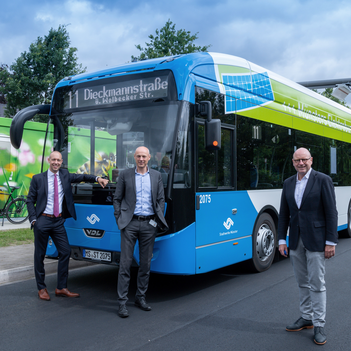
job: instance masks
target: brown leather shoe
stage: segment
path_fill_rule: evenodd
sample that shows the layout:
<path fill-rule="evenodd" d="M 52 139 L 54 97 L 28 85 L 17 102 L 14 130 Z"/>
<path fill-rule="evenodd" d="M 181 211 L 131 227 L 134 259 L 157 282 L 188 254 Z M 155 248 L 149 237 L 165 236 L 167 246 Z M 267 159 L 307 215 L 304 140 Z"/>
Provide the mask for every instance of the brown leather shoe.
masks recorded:
<path fill-rule="evenodd" d="M 50 297 L 46 288 L 42 289 L 38 291 L 38 296 L 41 300 L 50 301 Z"/>
<path fill-rule="evenodd" d="M 71 297 L 75 298 L 80 296 L 81 295 L 77 293 L 73 293 L 71 292 L 66 288 L 64 288 L 60 290 L 58 289 L 55 290 L 55 294 L 56 296 L 67 297 Z"/>

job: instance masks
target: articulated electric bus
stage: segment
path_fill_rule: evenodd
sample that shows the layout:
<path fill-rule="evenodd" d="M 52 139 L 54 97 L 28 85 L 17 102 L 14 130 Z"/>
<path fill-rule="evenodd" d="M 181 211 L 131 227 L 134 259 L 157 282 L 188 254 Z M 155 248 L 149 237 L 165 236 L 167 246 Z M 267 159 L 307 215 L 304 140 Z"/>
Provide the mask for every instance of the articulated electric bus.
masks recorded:
<path fill-rule="evenodd" d="M 154 247 L 151 270 L 158 273 L 190 275 L 207 272 L 243 261 L 249 261 L 257 272 L 267 270 L 273 261 L 277 245 L 277 223 L 283 180 L 296 173 L 292 165 L 292 153 L 301 146 L 309 149 L 313 157 L 313 168 L 331 176 L 335 185 L 338 213 L 338 228 L 351 237 L 351 111 L 344 107 L 312 91 L 241 58 L 217 53 L 196 53 L 130 63 L 94 73 L 86 73 L 66 78 L 58 83 L 50 105 L 33 106 L 20 111 L 13 120 L 10 133 L 13 146 L 19 148 L 25 122 L 37 113 L 48 114 L 48 125 L 43 151 L 43 161 L 53 149 L 63 154 L 63 166 L 71 172 L 87 173 L 108 177 L 110 184 L 104 190 L 97 184 L 72 184 L 78 220 L 67 219 L 65 224 L 74 259 L 118 265 L 120 253 L 120 233 L 116 224 L 112 202 L 120 170 L 135 166 L 133 156 L 135 149 L 143 145 L 149 148 L 152 157 L 148 165 L 162 172 L 166 202 L 165 217 L 169 226 L 169 231 L 158 233 Z M 47 255 L 52 256 L 58 255 L 53 243 L 49 241 Z M 140 259 L 137 245 L 134 254 L 135 264 Z M 43 171 L 49 166 L 43 162 Z"/>

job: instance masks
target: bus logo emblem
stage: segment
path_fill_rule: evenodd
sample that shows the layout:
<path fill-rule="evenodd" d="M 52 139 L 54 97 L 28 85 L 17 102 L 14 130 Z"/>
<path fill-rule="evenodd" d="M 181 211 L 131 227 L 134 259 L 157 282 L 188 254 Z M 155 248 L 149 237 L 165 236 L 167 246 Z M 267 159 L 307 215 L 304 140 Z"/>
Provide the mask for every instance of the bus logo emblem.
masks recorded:
<path fill-rule="evenodd" d="M 234 225 L 234 223 L 231 218 L 229 218 L 224 222 L 223 223 L 224 227 L 228 230 Z"/>
<path fill-rule="evenodd" d="M 93 229 L 85 228 L 83 230 L 86 236 L 96 238 L 102 238 L 105 232 L 104 230 L 97 229 Z"/>
<path fill-rule="evenodd" d="M 89 217 L 89 216 L 85 218 L 90 222 L 88 223 L 94 224 L 95 224 L 95 223 L 100 221 L 100 218 L 96 216 L 98 215 L 93 214 Z"/>

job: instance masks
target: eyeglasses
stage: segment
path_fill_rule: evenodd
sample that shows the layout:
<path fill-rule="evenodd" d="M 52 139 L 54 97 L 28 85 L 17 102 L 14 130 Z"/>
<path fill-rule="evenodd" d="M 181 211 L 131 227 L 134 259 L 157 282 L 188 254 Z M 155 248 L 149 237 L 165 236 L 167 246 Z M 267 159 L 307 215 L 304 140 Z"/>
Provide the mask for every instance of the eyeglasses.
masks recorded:
<path fill-rule="evenodd" d="M 305 165 L 306 162 L 311 159 L 311 156 L 310 158 L 304 159 L 293 159 L 293 162 L 297 164 L 299 164 L 301 160 Z"/>

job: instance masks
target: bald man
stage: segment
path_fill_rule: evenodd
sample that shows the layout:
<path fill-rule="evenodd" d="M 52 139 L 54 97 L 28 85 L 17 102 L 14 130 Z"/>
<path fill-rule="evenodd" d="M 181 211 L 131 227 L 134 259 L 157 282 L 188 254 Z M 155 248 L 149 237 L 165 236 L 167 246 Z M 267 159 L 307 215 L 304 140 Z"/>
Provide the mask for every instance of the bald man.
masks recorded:
<path fill-rule="evenodd" d="M 137 290 L 135 298 L 135 305 L 145 311 L 150 311 L 151 307 L 146 302 L 145 297 L 149 281 L 151 260 L 152 256 L 154 243 L 158 226 L 163 230 L 169 229 L 164 217 L 165 200 L 164 197 L 164 189 L 161 175 L 158 171 L 148 168 L 148 162 L 151 157 L 149 150 L 146 147 L 142 146 L 136 149 L 134 156 L 136 167 L 122 171 L 119 176 L 113 202 L 116 221 L 121 234 L 121 252 L 119 268 L 117 291 L 118 295 L 119 307 L 118 314 L 122 319 L 130 316 L 126 307 L 130 278 L 130 270 L 133 259 L 134 247 L 137 239 L 139 243 L 139 267 L 137 281 Z"/>
<path fill-rule="evenodd" d="M 38 289 L 38 295 L 41 300 L 50 301 L 50 296 L 46 288 L 45 279 L 44 259 L 46 251 L 49 235 L 54 242 L 59 254 L 57 277 L 57 287 L 55 291 L 55 296 L 74 297 L 79 297 L 79 294 L 70 292 L 67 288 L 67 284 L 69 260 L 71 251 L 64 225 L 65 219 L 71 217 L 76 219 L 76 215 L 73 198 L 71 183 L 88 182 L 97 182 L 103 187 L 107 186 L 108 180 L 92 175 L 84 174 L 71 174 L 65 169 L 60 169 L 63 161 L 61 153 L 57 151 L 52 151 L 48 159 L 49 167 L 47 171 L 33 176 L 31 183 L 27 200 L 27 205 L 29 216 L 29 220 L 34 231 L 34 244 L 35 248 L 34 259 L 34 265 L 36 281 Z"/>

